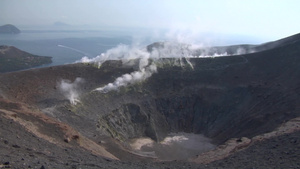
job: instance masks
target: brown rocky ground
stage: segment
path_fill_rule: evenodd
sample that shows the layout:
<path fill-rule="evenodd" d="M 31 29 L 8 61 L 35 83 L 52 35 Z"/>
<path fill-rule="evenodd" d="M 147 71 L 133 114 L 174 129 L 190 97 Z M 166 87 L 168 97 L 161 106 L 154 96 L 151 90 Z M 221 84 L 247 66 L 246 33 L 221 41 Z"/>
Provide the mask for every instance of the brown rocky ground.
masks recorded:
<path fill-rule="evenodd" d="M 298 35 L 287 40 L 280 41 L 276 44 L 266 44 L 273 48 L 256 53 L 220 58 L 191 59 L 195 69 L 193 70 L 188 67 L 164 66 L 158 68 L 158 72 L 144 82 L 123 88 L 118 91 L 101 94 L 90 91 L 113 81 L 122 74 L 132 72 L 135 68 L 123 66 L 120 61 L 109 61 L 104 63 L 100 69 L 92 65 L 76 64 L 0 74 L 0 168 L 299 168 L 299 160 L 300 134 L 299 130 L 300 104 L 299 100 L 300 92 L 300 65 L 300 43 Z M 203 135 L 209 138 L 218 145 L 216 149 L 204 153 L 185 161 L 174 160 L 170 161 L 141 157 L 131 153 L 125 145 L 130 138 L 149 137 L 158 142 L 170 132 L 190 132 Z M 76 105 L 71 105 L 58 86 L 62 79 L 67 79 L 73 82 L 78 76 L 85 80 L 79 88 L 80 102 Z"/>
<path fill-rule="evenodd" d="M 49 142 L 49 140 L 41 138 L 25 129 L 22 125 L 16 123 L 13 119 L 5 118 L 3 112 L 1 112 L 1 120 L 0 134 L 1 132 L 0 144 L 1 168 L 299 168 L 300 164 L 298 159 L 300 150 L 300 134 L 299 130 L 297 131 L 261 140 L 257 140 L 256 142 L 245 147 L 227 157 L 208 163 L 200 164 L 176 161 L 166 162 L 152 162 L 148 160 L 144 161 L 124 161 L 114 160 L 97 155 L 73 143 L 68 143 L 64 142 L 60 131 L 55 127 L 48 127 L 48 131 L 61 137 L 59 138 L 61 145 Z M 12 117 L 16 119 L 20 117 Z"/>

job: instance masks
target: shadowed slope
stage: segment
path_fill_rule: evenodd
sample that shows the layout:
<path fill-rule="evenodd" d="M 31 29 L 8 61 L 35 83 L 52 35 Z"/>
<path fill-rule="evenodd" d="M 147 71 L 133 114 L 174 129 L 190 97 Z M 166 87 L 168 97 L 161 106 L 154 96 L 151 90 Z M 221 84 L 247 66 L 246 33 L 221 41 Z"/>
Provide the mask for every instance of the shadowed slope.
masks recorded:
<path fill-rule="evenodd" d="M 144 81 L 121 88 L 117 91 L 104 93 L 92 91 L 113 81 L 124 74 L 133 72 L 135 67 L 126 66 L 120 61 L 107 61 L 99 69 L 93 65 L 83 64 L 76 64 L 10 73 L 0 75 L 0 97 L 11 101 L 25 103 L 38 108 L 43 112 L 69 125 L 84 136 L 96 142 L 101 141 L 108 151 L 121 160 L 130 160 L 138 158 L 128 152 L 128 141 L 134 138 L 147 137 L 159 142 L 172 132 L 183 132 L 201 134 L 211 139 L 216 144 L 224 144 L 228 139 L 246 137 L 251 138 L 258 135 L 272 131 L 286 121 L 299 116 L 300 74 L 300 40 L 271 49 L 251 54 L 212 58 L 198 58 L 190 59 L 194 69 L 187 64 L 182 67 L 174 65 L 175 59 L 162 59 L 157 62 L 158 68 L 157 72 Z M 73 83 L 77 76 L 85 80 L 78 87 L 79 101 L 76 105 L 72 105 L 59 88 L 61 80 L 66 79 Z"/>

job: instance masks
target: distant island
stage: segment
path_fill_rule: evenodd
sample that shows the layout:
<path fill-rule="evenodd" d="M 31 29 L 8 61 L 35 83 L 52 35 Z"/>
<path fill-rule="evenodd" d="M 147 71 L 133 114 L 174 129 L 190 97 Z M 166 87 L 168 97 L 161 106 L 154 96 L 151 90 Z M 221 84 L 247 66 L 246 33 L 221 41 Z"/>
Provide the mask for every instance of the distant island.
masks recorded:
<path fill-rule="evenodd" d="M 9 24 L 5 24 L 7 25 L 0 26 L 0 34 L 18 34 L 22 32 L 15 26 L 10 24 Z"/>
<path fill-rule="evenodd" d="M 52 63 L 52 57 L 34 55 L 21 50 L 15 47 L 11 46 L 0 46 L 0 73 L 2 73 L 16 71 L 20 70 L 27 69 L 39 66 Z"/>

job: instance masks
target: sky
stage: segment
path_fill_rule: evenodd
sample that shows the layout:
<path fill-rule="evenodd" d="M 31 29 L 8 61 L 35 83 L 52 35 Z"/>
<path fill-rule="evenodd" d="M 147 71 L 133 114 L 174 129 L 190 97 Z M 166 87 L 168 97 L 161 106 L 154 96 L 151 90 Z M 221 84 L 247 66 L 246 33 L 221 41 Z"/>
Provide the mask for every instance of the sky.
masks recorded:
<path fill-rule="evenodd" d="M 17 26 L 36 25 L 52 25 L 56 22 L 62 22 L 76 27 L 82 25 L 92 28 L 108 27 L 131 28 L 146 28 L 155 30 L 166 29 L 170 31 L 170 37 L 175 32 L 188 32 L 192 35 L 194 34 L 207 32 L 212 33 L 245 35 L 259 37 L 267 39 L 277 39 L 299 33 L 300 29 L 300 0 L 0 0 L 0 24 L 13 24 Z"/>

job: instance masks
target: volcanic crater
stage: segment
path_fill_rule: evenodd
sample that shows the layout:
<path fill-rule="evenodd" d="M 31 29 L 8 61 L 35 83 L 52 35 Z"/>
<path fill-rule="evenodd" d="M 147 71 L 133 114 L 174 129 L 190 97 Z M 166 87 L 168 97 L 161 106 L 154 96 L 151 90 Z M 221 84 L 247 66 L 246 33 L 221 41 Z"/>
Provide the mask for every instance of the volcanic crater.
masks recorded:
<path fill-rule="evenodd" d="M 70 167 L 80 167 L 91 168 L 106 167 L 141 168 L 146 167 L 155 168 L 188 166 L 192 168 L 235 167 L 248 160 L 256 160 L 265 155 L 257 153 L 238 162 L 234 161 L 235 153 L 242 157 L 252 154 L 253 147 L 262 146 L 259 150 L 264 151 L 266 143 L 271 142 L 279 143 L 278 138 L 294 139 L 290 146 L 296 153 L 299 148 L 299 137 L 300 123 L 299 119 L 300 71 L 300 43 L 299 34 L 282 40 L 252 47 L 256 52 L 225 57 L 191 58 L 187 60 L 182 60 L 182 65 L 175 64 L 178 60 L 174 58 L 163 58 L 157 64 L 157 72 L 150 77 L 142 81 L 122 87 L 115 91 L 103 92 L 94 90 L 111 82 L 123 75 L 137 70 L 137 65 L 125 65 L 119 60 L 110 60 L 103 63 L 100 68 L 92 63 L 81 63 L 0 74 L 0 112 L 2 124 L 1 133 L 2 164 L 0 168 L 6 166 L 18 168 L 23 167 L 25 163 L 31 166 L 42 166 L 51 168 Z M 271 167 L 273 163 L 264 161 L 245 165 L 255 167 L 260 166 Z M 296 161 L 298 154 L 294 154 L 288 165 L 299 166 Z M 69 86 L 68 90 L 62 91 L 61 86 L 63 80 Z M 71 104 L 69 98 L 78 97 L 77 101 Z M 279 156 L 289 158 L 279 152 L 273 152 Z M 139 63 L 138 59 L 132 63 Z M 280 165 L 284 167 L 286 163 Z"/>

